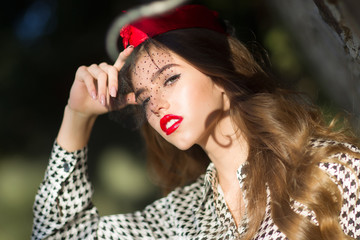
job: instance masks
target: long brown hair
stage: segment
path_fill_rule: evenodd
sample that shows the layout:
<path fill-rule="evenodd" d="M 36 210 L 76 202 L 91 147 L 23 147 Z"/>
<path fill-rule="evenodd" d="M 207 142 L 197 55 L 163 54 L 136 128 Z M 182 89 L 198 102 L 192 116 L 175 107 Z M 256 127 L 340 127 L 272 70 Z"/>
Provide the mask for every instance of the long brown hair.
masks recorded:
<path fill-rule="evenodd" d="M 168 49 L 180 56 L 200 71 L 209 76 L 217 84 L 222 86 L 230 100 L 230 113 L 232 119 L 242 132 L 249 144 L 249 155 L 244 170 L 247 175 L 244 185 L 248 202 L 249 227 L 245 239 L 251 239 L 256 233 L 264 217 L 268 187 L 271 197 L 271 212 L 275 223 L 289 239 L 350 239 L 342 232 L 338 219 L 342 204 L 342 198 L 336 184 L 321 170 L 317 167 L 320 162 L 329 161 L 329 156 L 340 151 L 351 153 L 342 145 L 333 145 L 318 149 L 309 146 L 311 139 L 330 139 L 341 142 L 355 142 L 356 138 L 341 131 L 335 131 L 325 123 L 319 109 L 313 105 L 303 95 L 278 87 L 272 76 L 265 71 L 260 61 L 240 42 L 236 38 L 203 29 L 186 29 L 168 32 L 145 42 L 134 51 L 134 56 L 123 68 L 129 80 L 129 71 L 136 61 L 137 52 L 147 50 L 151 47 Z M 210 160 L 198 145 L 186 151 L 180 151 L 165 140 L 145 122 L 142 130 L 146 141 L 149 165 L 163 188 L 167 192 L 178 186 L 191 182 L 204 172 Z M 296 200 L 305 205 L 315 212 L 319 227 L 292 210 L 290 200 Z"/>

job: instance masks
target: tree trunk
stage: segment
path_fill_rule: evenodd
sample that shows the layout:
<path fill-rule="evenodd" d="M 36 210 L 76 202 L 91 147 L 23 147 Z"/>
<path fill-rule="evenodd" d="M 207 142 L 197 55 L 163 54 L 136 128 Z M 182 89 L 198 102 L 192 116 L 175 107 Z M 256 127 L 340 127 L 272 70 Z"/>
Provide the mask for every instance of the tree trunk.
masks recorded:
<path fill-rule="evenodd" d="M 307 59 L 314 68 L 315 73 L 331 98 L 340 106 L 353 114 L 354 126 L 360 133 L 360 37 L 360 2 L 356 0 L 269 0 L 267 1 L 284 22 L 298 42 Z"/>

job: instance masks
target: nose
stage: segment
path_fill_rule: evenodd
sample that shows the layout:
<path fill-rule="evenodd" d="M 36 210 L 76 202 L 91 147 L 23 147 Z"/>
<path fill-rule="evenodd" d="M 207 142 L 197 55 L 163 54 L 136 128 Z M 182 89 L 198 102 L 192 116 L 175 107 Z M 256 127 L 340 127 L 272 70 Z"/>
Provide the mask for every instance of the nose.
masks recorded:
<path fill-rule="evenodd" d="M 152 100 L 151 98 L 149 109 L 150 107 L 151 112 L 157 116 L 161 116 L 164 112 L 165 111 L 169 108 L 170 105 L 168 101 L 162 97 L 160 96 L 154 96 Z"/>

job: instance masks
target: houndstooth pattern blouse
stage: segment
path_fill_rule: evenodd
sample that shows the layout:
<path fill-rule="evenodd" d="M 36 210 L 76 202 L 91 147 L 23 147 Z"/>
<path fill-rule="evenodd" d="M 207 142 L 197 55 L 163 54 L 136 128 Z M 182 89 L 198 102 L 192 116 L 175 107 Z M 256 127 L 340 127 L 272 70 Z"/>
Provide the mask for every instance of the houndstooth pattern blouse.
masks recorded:
<path fill-rule="evenodd" d="M 87 148 L 71 153 L 67 152 L 55 143 L 44 179 L 35 198 L 34 209 L 34 218 L 32 239 L 171 239 L 240 239 L 247 229 L 247 220 L 246 213 L 237 228 L 225 202 L 223 194 L 217 180 L 216 170 L 213 164 L 210 164 L 205 174 L 201 176 L 191 185 L 176 189 L 167 196 L 154 202 L 143 210 L 128 214 L 123 214 L 101 217 L 91 202 L 92 188 L 87 175 Z M 327 172 L 338 185 L 340 190 L 343 194 L 343 204 L 340 216 L 340 223 L 345 233 L 360 240 L 360 201 L 359 197 L 360 159 L 353 158 L 346 154 L 341 153 L 334 155 L 347 166 L 336 163 L 321 163 L 320 168 Z M 287 239 L 274 223 L 271 216 L 270 197 L 268 192 L 267 208 L 264 219 L 254 239 L 271 239 L 278 240 Z M 310 218 L 316 225 L 317 223 L 314 213 L 298 202 L 294 202 L 293 207 L 296 212 Z M 312 142 L 313 147 L 320 147 L 330 144 L 340 144 L 332 141 L 318 140 Z M 246 177 L 240 166 L 237 172 L 237 177 L 241 188 Z M 357 147 L 344 144 L 354 152 L 360 152 Z"/>

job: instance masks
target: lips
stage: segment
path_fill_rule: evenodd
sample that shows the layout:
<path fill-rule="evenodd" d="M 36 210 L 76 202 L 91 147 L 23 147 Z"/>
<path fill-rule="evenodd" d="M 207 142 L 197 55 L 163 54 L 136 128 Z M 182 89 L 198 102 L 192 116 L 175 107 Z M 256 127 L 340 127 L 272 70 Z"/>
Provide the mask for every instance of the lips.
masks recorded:
<path fill-rule="evenodd" d="M 183 119 L 183 117 L 175 115 L 169 114 L 161 118 L 160 122 L 160 126 L 162 130 L 167 134 L 165 135 L 169 135 L 172 133 L 179 127 Z"/>

